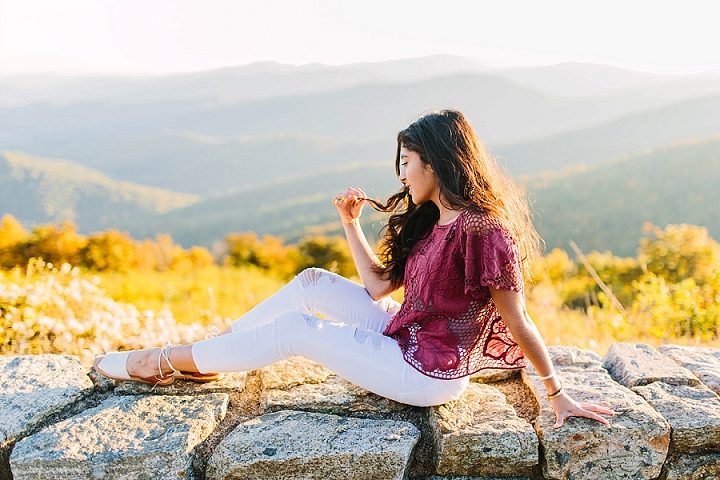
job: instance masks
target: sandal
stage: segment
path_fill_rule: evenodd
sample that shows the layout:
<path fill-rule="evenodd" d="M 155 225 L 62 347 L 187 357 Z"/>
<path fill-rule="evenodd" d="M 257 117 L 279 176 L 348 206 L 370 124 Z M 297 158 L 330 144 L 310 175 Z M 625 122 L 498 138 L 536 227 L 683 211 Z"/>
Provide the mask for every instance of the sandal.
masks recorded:
<path fill-rule="evenodd" d="M 204 383 L 214 381 L 221 378 L 221 374 L 215 373 L 186 372 L 177 370 L 172 364 L 169 357 L 172 346 L 169 342 L 161 348 L 158 358 L 158 369 L 161 373 L 150 377 L 132 377 L 127 371 L 126 366 L 130 351 L 120 352 L 112 352 L 105 355 L 96 357 L 94 364 L 95 371 L 108 378 L 121 381 L 135 381 L 155 385 L 166 386 L 170 385 L 177 379 L 195 381 L 193 382 Z M 162 372 L 162 359 L 165 359 L 167 365 L 173 372 L 167 373 Z"/>
<path fill-rule="evenodd" d="M 190 372 L 176 370 L 170 361 L 169 357 L 172 346 L 169 340 L 166 345 L 162 347 L 158 361 L 159 369 L 161 365 L 161 359 L 164 358 L 167 364 L 173 371 L 170 375 L 175 379 L 192 381 L 200 383 L 204 383 L 218 380 L 223 376 L 219 373 L 212 373 Z M 217 328 L 213 327 L 216 333 Z"/>
<path fill-rule="evenodd" d="M 137 377 L 131 376 L 127 371 L 127 360 L 131 351 L 125 351 L 123 352 L 112 352 L 96 357 L 93 364 L 96 371 L 100 374 L 110 379 L 121 381 L 134 381 L 154 385 L 159 385 L 164 386 L 171 385 L 175 379 L 172 374 L 168 375 L 162 374 L 149 377 Z M 163 357 L 161 352 L 160 358 Z"/>

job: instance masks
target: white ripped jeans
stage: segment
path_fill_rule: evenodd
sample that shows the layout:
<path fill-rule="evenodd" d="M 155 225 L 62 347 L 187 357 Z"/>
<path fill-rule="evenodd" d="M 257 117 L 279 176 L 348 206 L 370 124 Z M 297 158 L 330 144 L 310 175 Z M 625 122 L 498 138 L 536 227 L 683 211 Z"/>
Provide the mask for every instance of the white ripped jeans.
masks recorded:
<path fill-rule="evenodd" d="M 388 322 L 399 307 L 398 303 L 388 297 L 378 301 L 373 300 L 363 286 L 322 269 L 306 269 L 276 293 L 255 307 L 231 325 L 232 332 L 195 343 L 192 348 L 193 358 L 200 372 L 225 372 L 254 370 L 293 356 L 300 355 L 316 362 L 348 381 L 384 397 L 406 404 L 421 406 L 439 405 L 458 398 L 467 386 L 468 378 L 451 380 L 435 379 L 422 374 L 406 362 L 396 341 L 382 334 Z M 320 319 L 315 314 L 319 314 L 329 320 Z"/>

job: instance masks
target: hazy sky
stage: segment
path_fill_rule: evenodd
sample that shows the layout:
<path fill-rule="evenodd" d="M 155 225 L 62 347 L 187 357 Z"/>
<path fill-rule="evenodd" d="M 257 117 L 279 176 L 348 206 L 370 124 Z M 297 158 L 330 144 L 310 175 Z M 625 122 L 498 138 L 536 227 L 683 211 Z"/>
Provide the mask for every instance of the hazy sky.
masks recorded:
<path fill-rule="evenodd" d="M 80 73 L 162 73 L 200 70 L 267 60 L 294 64 L 319 63 L 336 64 L 449 54 L 472 57 L 493 68 L 526 65 L 546 65 L 567 61 L 591 62 L 662 73 L 691 73 L 720 69 L 720 1 L 612 0 L 532 1 L 382 0 L 329 1 L 325 0 L 218 0 L 194 1 L 141 0 L 0 0 L 0 73 L 37 72 Z"/>

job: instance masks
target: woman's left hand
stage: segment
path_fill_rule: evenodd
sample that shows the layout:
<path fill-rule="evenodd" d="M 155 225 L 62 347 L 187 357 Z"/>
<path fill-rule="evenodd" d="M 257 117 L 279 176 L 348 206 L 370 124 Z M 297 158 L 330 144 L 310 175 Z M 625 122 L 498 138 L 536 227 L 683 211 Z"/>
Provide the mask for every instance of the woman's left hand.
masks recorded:
<path fill-rule="evenodd" d="M 608 420 L 597 414 L 604 414 L 613 415 L 617 413 L 611 410 L 594 404 L 586 403 L 581 404 L 577 402 L 564 392 L 563 394 L 555 398 L 549 400 L 552 407 L 556 415 L 556 421 L 554 428 L 560 428 L 568 417 L 586 417 L 600 422 L 606 425 L 611 424 Z"/>

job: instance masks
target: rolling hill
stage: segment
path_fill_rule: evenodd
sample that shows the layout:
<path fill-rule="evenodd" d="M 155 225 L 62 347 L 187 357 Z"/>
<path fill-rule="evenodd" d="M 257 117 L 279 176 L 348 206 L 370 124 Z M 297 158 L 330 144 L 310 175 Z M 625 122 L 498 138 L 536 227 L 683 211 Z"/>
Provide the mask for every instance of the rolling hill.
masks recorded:
<path fill-rule="evenodd" d="M 155 98 L 133 103 L 126 97 L 112 102 L 82 102 L 65 105 L 37 104 L 0 109 L 0 148 L 51 157 L 67 158 L 103 172 L 117 179 L 173 189 L 180 189 L 166 182 L 166 170 L 159 168 L 150 175 L 134 175 L 139 165 L 148 160 L 166 166 L 168 160 L 178 159 L 173 168 L 183 169 L 188 156 L 166 136 L 168 131 L 218 138 L 233 144 L 232 139 L 253 137 L 259 141 L 269 136 L 332 137 L 341 142 L 391 144 L 397 132 L 420 113 L 429 109 L 450 107 L 462 109 L 469 117 L 485 142 L 501 151 L 507 149 L 509 158 L 535 145 L 535 139 L 553 138 L 616 121 L 626 116 L 666 106 L 669 102 L 634 96 L 568 99 L 552 96 L 516 84 L 497 75 L 481 74 L 455 74 L 407 83 L 372 83 L 324 92 L 278 96 L 230 103 L 199 97 Z M 189 147 L 213 155 L 207 142 Z M 243 157 L 243 152 L 233 153 L 233 147 L 225 147 L 222 155 Z M 266 163 L 274 159 L 260 155 L 257 162 Z M 696 122 L 690 122 L 685 130 L 691 131 Z M 350 161 L 366 160 L 360 156 Z M 235 142 L 242 151 L 241 142 Z"/>
<path fill-rule="evenodd" d="M 671 224 L 689 223 L 706 227 L 713 238 L 720 240 L 720 135 L 709 139 L 688 142 L 656 150 L 630 158 L 588 168 L 580 166 L 573 172 L 532 176 L 522 180 L 534 197 L 534 208 L 538 214 L 536 224 L 549 249 L 556 247 L 567 249 L 569 240 L 573 240 L 584 250 L 612 251 L 616 255 L 635 256 L 644 223 L 649 222 L 662 227 Z"/>
<path fill-rule="evenodd" d="M 609 248 L 628 255 L 637 243 L 639 218 L 660 224 L 667 221 L 706 224 L 716 236 L 714 210 L 706 201 L 715 197 L 707 182 L 717 181 L 717 174 L 701 164 L 713 165 L 718 142 L 706 139 L 720 133 L 720 83 L 717 75 L 674 76 L 652 75 L 599 65 L 575 64 L 491 72 L 463 58 L 441 56 L 376 64 L 287 66 L 268 62 L 201 73 L 146 78 L 110 77 L 61 78 L 36 76 L 0 79 L 0 148 L 9 152 L 0 157 L 0 213 L 11 213 L 26 224 L 75 220 L 83 233 L 117 226 L 140 238 L 167 231 L 184 245 L 209 245 L 235 230 L 281 235 L 292 241 L 310 232 L 340 232 L 330 197 L 350 185 L 370 187 L 369 194 L 382 199 L 399 186 L 392 169 L 396 133 L 427 108 L 462 108 L 492 151 L 512 174 L 532 184 L 542 232 L 551 246 L 564 245 L 571 236 L 584 248 Z M 605 222 L 606 213 L 628 218 L 620 231 Z M 650 185 L 637 164 L 654 176 Z M 647 203 L 656 198 L 673 205 L 674 210 L 661 203 Z M 634 198 L 635 188 L 644 194 Z"/>
<path fill-rule="evenodd" d="M 521 175 L 562 169 L 566 167 L 578 164 L 594 165 L 624 156 L 635 156 L 646 150 L 660 147 L 693 138 L 703 138 L 720 133 L 720 94 L 689 100 L 662 108 L 631 115 L 604 125 L 579 130 L 530 141 L 492 147 L 493 154 L 507 165 L 512 174 Z"/>
<path fill-rule="evenodd" d="M 0 107 L 14 107 L 43 103 L 66 105 L 77 103 L 96 103 L 135 104 L 179 100 L 199 99 L 208 102 L 235 103 L 247 100 L 333 91 L 368 83 L 389 82 L 404 83 L 453 74 L 482 71 L 486 69 L 473 59 L 449 55 L 434 55 L 426 57 L 404 59 L 383 62 L 361 63 L 333 66 L 316 63 L 298 66 L 267 61 L 206 71 L 156 76 L 92 76 L 70 77 L 54 75 L 0 75 Z"/>
<path fill-rule="evenodd" d="M 0 211 L 10 214 L 27 225 L 42 223 L 58 223 L 65 220 L 76 222 L 84 232 L 108 229 L 130 218 L 138 221 L 151 222 L 156 214 L 192 204 L 199 199 L 194 195 L 173 192 L 157 188 L 114 181 L 103 174 L 72 162 L 41 158 L 14 152 L 0 152 Z"/>
<path fill-rule="evenodd" d="M 528 190 L 536 212 L 536 224 L 549 249 L 556 247 L 567 249 L 569 240 L 573 240 L 585 250 L 609 250 L 618 255 L 635 255 L 644 221 L 663 226 L 669 223 L 691 223 L 707 227 L 714 238 L 720 238 L 720 139 L 716 136 L 710 139 L 665 147 L 630 158 L 590 167 L 580 165 L 563 173 L 554 172 L 526 176 L 520 181 Z M 367 194 L 383 200 L 400 186 L 391 169 L 382 164 L 366 166 L 356 166 L 279 181 L 273 185 L 251 189 L 221 198 L 208 200 L 158 216 L 151 225 L 140 225 L 136 222 L 125 222 L 123 227 L 138 237 L 150 236 L 159 231 L 168 232 L 183 245 L 210 245 L 230 232 L 245 231 L 277 235 L 293 241 L 309 233 L 341 234 L 342 230 L 330 198 L 350 185 L 368 186 Z M 382 216 L 367 207 L 364 225 L 369 237 L 375 238 L 382 225 Z"/>
<path fill-rule="evenodd" d="M 390 162 L 340 165 L 320 172 L 309 170 L 238 189 L 232 194 L 201 200 L 194 196 L 109 180 L 103 175 L 76 164 L 6 152 L 0 158 L 0 208 L 26 224 L 75 220 L 83 232 L 113 227 L 128 231 L 136 238 L 152 237 L 158 233 L 169 233 L 183 246 L 200 245 L 209 247 L 231 232 L 247 231 L 281 236 L 291 242 L 311 233 L 338 234 L 342 231 L 330 198 L 350 185 L 364 187 L 369 195 L 382 200 L 399 187 Z M 618 255 L 634 255 L 645 221 L 664 226 L 669 223 L 691 223 L 707 227 L 714 238 L 720 238 L 720 152 L 720 136 L 664 147 L 632 157 L 592 166 L 578 165 L 562 171 L 523 176 L 520 181 L 529 191 L 534 203 L 537 226 L 549 249 L 556 247 L 566 248 L 571 238 L 585 250 L 609 250 Z M 367 207 L 364 215 L 366 232 L 373 239 L 382 225 L 382 216 Z"/>

